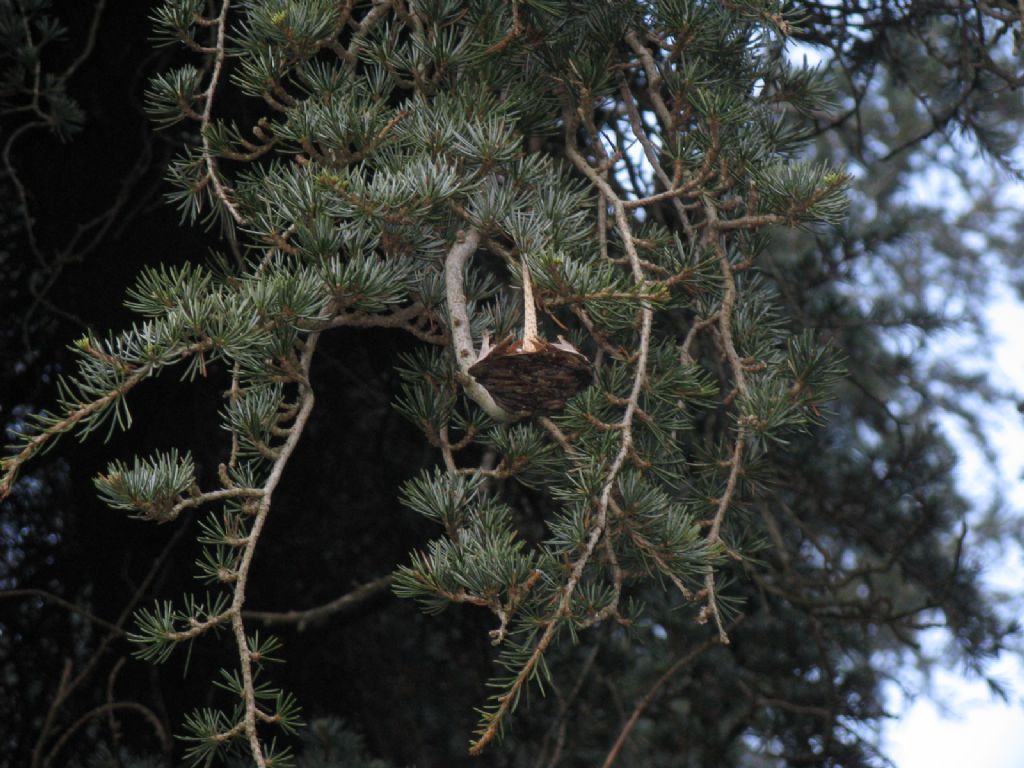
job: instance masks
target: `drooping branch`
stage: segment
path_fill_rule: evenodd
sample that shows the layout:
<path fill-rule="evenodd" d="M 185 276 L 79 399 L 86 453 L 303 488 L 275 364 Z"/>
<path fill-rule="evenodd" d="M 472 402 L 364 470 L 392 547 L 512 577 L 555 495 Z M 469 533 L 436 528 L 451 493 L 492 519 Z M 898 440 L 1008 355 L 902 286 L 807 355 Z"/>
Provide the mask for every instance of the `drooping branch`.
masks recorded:
<path fill-rule="evenodd" d="M 265 625 L 286 624 L 294 624 L 299 632 L 303 631 L 311 624 L 352 609 L 373 598 L 389 588 L 393 580 L 392 575 L 388 574 L 366 583 L 328 602 L 310 609 L 280 612 L 264 611 L 243 611 L 242 615 L 244 619 L 259 621 Z"/>
<path fill-rule="evenodd" d="M 619 451 L 605 473 L 605 480 L 598 498 L 596 513 L 582 550 L 571 567 L 567 580 L 559 592 L 558 602 L 533 650 L 512 681 L 498 698 L 498 707 L 490 714 L 487 726 L 470 748 L 470 754 L 477 755 L 496 737 L 505 718 L 518 698 L 522 688 L 533 675 L 563 621 L 570 617 L 572 601 L 585 570 L 602 538 L 606 534 L 609 505 L 620 472 L 633 449 L 633 421 L 639 406 L 639 399 L 646 377 L 653 318 L 653 309 L 647 304 L 640 312 L 640 336 L 631 391 L 621 420 L 617 425 L 620 437 Z M 621 200 L 608 184 L 577 151 L 572 128 L 577 124 L 567 109 L 565 150 L 568 157 L 587 177 L 614 207 L 616 225 L 625 247 L 635 282 L 641 287 L 646 287 L 646 278 L 641 267 L 629 220 Z"/>
<path fill-rule="evenodd" d="M 716 203 L 709 195 L 704 196 L 704 208 L 707 221 L 705 240 L 715 253 L 722 273 L 724 289 L 721 305 L 717 317 L 718 335 L 732 374 L 737 392 L 744 396 L 748 390 L 744 366 L 735 347 L 732 322 L 738 294 L 733 266 L 729 261 L 727 250 L 722 242 Z M 744 456 L 745 439 L 742 418 L 729 462 L 729 474 L 724 492 L 719 500 L 708 536 L 708 543 L 717 545 L 722 543 L 721 528 L 726 514 L 735 496 Z M 707 611 L 713 619 L 721 642 L 728 645 L 729 640 L 718 603 L 714 570 L 709 568 L 705 576 Z"/>
<path fill-rule="evenodd" d="M 4 500 L 9 494 L 21 466 L 46 448 L 51 441 L 85 421 L 99 414 L 123 399 L 130 390 L 154 373 L 160 367 L 156 362 L 144 364 L 131 371 L 120 384 L 103 395 L 89 402 L 81 403 L 67 411 L 65 416 L 55 421 L 35 435 L 25 440 L 24 447 L 16 454 L 0 459 L 0 501 Z M 212 347 L 212 343 L 208 340 L 185 347 L 181 352 L 181 357 L 202 353 Z"/>
<path fill-rule="evenodd" d="M 458 234 L 446 258 L 445 267 L 446 294 L 452 343 L 459 371 L 456 377 L 467 395 L 495 420 L 504 423 L 515 421 L 516 417 L 498 405 L 484 387 L 470 375 L 469 370 L 475 361 L 476 355 L 473 344 L 464 286 L 464 267 L 479 246 L 482 235 L 474 228 L 470 227 Z"/>
<path fill-rule="evenodd" d="M 308 383 L 312 360 L 320 333 L 314 333 L 306 338 L 299 365 L 302 380 L 298 402 L 299 408 L 284 444 L 280 448 L 267 480 L 262 489 L 263 493 L 244 548 L 234 579 L 234 593 L 230 609 L 232 626 L 240 662 L 244 711 L 244 729 L 254 761 L 259 768 L 266 768 L 266 759 L 256 729 L 257 711 L 257 697 L 253 676 L 253 660 L 246 634 L 242 609 L 245 603 L 249 572 L 259 538 L 271 508 L 273 494 L 283 475 L 286 465 L 293 454 L 315 404 L 314 392 Z"/>
<path fill-rule="evenodd" d="M 245 225 L 246 221 L 231 198 L 227 189 L 220 178 L 220 172 L 212 150 L 209 134 L 214 100 L 226 56 L 226 43 L 227 21 L 231 0 L 222 0 L 221 10 L 216 22 L 216 42 L 214 50 L 213 68 L 208 86 L 204 94 L 204 108 L 201 118 L 201 134 L 204 158 L 207 168 L 207 176 L 212 184 L 216 197 L 225 207 L 238 225 Z"/>

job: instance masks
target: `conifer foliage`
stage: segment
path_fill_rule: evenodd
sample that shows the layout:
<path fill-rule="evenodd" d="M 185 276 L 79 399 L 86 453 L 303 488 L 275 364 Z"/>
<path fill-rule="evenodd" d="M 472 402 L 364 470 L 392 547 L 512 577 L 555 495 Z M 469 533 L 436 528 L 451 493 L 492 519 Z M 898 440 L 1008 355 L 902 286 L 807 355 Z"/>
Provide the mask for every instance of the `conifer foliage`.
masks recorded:
<path fill-rule="evenodd" d="M 394 364 L 404 383 L 395 407 L 436 451 L 437 463 L 394 490 L 408 511 L 436 523 L 436 537 L 396 570 L 393 590 L 434 614 L 457 602 L 492 613 L 496 669 L 469 751 L 491 749 L 528 689 L 550 686 L 552 651 L 601 624 L 628 633 L 645 620 L 638 590 L 655 584 L 690 621 L 705 625 L 706 644 L 727 644 L 745 609 L 722 574 L 739 563 L 756 570 L 757 534 L 748 509 L 796 434 L 820 421 L 843 366 L 824 340 L 796 327 L 756 268 L 774 230 L 838 225 L 845 215 L 848 176 L 806 154 L 807 116 L 832 108 L 823 75 L 788 62 L 784 44 L 804 20 L 789 4 L 773 1 L 376 0 L 372 3 L 317 0 L 165 0 L 152 11 L 156 39 L 193 57 L 150 81 L 146 107 L 155 124 L 186 137 L 169 171 L 170 199 L 188 222 L 220 228 L 226 252 L 211 260 L 143 271 L 126 301 L 139 320 L 127 331 L 77 340 L 78 370 L 61 380 L 58 405 L 32 422 L 4 460 L 0 496 L 8 494 L 22 465 L 67 432 L 83 436 L 131 426 L 131 390 L 164 371 L 202 387 L 209 367 L 221 367 L 231 380 L 213 437 L 224 436 L 224 455 L 215 486 L 201 488 L 189 446 L 113 461 L 94 483 L 105 503 L 148 521 L 172 524 L 185 508 L 207 508 L 197 534 L 204 553 L 195 566 L 206 591 L 139 611 L 131 638 L 140 657 L 158 663 L 192 641 L 232 643 L 237 661 L 216 681 L 223 706 L 196 709 L 182 724 L 188 759 L 198 764 L 233 751 L 264 767 L 288 762 L 287 736 L 301 727 L 300 701 L 275 685 L 272 664 L 289 651 L 243 616 L 251 567 L 278 487 L 316 406 L 310 373 L 320 337 L 339 328 L 389 328 L 412 335 L 420 346 Z M 536 490 L 547 500 L 544 536 L 524 535 L 509 488 L 517 483 Z M 514 398 L 493 388 L 507 374 L 519 388 Z M 501 377 L 481 375 L 502 356 Z"/>

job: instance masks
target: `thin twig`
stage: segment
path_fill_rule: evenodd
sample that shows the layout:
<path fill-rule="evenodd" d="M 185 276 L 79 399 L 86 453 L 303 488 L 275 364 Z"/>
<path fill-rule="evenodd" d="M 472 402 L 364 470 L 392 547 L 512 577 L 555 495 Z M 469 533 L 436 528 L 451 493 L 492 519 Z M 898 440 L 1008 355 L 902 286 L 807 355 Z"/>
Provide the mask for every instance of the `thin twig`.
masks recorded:
<path fill-rule="evenodd" d="M 639 348 L 631 391 L 620 425 L 620 448 L 605 475 L 605 481 L 599 496 L 595 518 L 582 551 L 573 564 L 556 606 L 530 656 L 520 668 L 512 682 L 498 699 L 498 707 L 491 715 L 487 727 L 470 747 L 470 754 L 477 755 L 494 739 L 523 686 L 532 676 L 562 622 L 570 616 L 572 599 L 586 567 L 606 530 L 609 502 L 619 473 L 632 451 L 633 441 L 632 427 L 646 373 L 653 318 L 653 309 L 647 304 L 641 311 L 641 323 Z M 591 181 L 614 206 L 616 223 L 630 262 L 634 279 L 642 287 L 646 287 L 646 278 L 643 272 L 632 234 L 632 230 L 622 202 L 603 178 L 579 153 L 575 146 L 574 131 L 575 121 L 567 107 L 565 151 L 568 157 Z"/>
<path fill-rule="evenodd" d="M 207 174 L 213 186 L 216 196 L 229 212 L 237 224 L 245 225 L 246 221 L 230 197 L 220 178 L 217 162 L 212 150 L 209 137 L 209 126 L 211 122 L 214 99 L 219 82 L 226 54 L 225 44 L 227 21 L 231 0 L 222 0 L 221 11 L 217 19 L 217 30 L 213 69 L 210 77 L 210 81 L 204 95 L 204 109 L 202 114 L 200 131 L 204 155 L 207 167 Z"/>
<path fill-rule="evenodd" d="M 617 758 L 629 735 L 639 719 L 664 685 L 681 670 L 690 665 L 695 659 L 720 642 L 719 636 L 713 636 L 679 658 L 660 676 L 642 698 L 638 700 L 629 718 L 620 731 L 601 768 L 611 768 Z"/>
<path fill-rule="evenodd" d="M 27 597 L 36 597 L 61 606 L 71 612 L 82 616 L 96 624 L 105 628 L 121 637 L 124 633 L 121 627 L 97 616 L 65 599 L 45 590 L 32 588 L 0 590 L 0 600 Z"/>
<path fill-rule="evenodd" d="M 601 648 L 600 644 L 595 644 L 585 659 L 573 688 L 567 696 L 559 700 L 559 714 L 552 728 L 557 727 L 557 734 L 555 747 L 550 758 L 546 763 L 547 768 L 555 768 L 560 759 L 565 741 L 569 710 L 582 690 L 587 678 Z M 549 733 L 545 738 L 545 743 L 550 736 L 550 728 Z M 538 759 L 538 766 L 542 762 Z M 543 751 L 546 752 L 546 744 Z"/>
<path fill-rule="evenodd" d="M 708 194 L 703 199 L 707 223 L 705 240 L 713 249 L 718 259 L 723 277 L 724 291 L 720 309 L 717 316 L 720 341 L 734 379 L 736 390 L 741 396 L 747 394 L 748 390 L 744 366 L 735 347 L 732 324 L 732 318 L 737 298 L 737 290 L 733 268 L 729 261 L 727 251 L 722 241 L 716 203 Z M 720 544 L 722 523 L 735 494 L 742 465 L 745 442 L 742 418 L 729 463 L 730 469 L 726 487 L 720 499 L 707 539 L 709 544 Z M 715 622 L 721 643 L 725 644 L 729 642 L 718 604 L 714 571 L 710 567 L 705 577 L 705 586 L 707 594 L 707 608 Z"/>
<path fill-rule="evenodd" d="M 314 392 L 306 383 L 300 386 L 299 409 L 286 440 L 279 450 L 263 490 L 258 509 L 249 532 L 239 565 L 235 573 L 234 594 L 230 609 L 232 626 L 240 662 L 244 711 L 244 729 L 253 758 L 259 768 L 266 768 L 266 760 L 256 729 L 256 693 L 253 680 L 252 657 L 241 611 L 245 602 L 249 571 L 259 538 L 271 508 L 272 496 L 282 477 L 285 467 L 293 454 L 315 404 Z M 307 382 L 314 352 L 320 333 L 313 333 L 306 339 L 299 366 L 303 377 Z"/>
<path fill-rule="evenodd" d="M 689 329 L 685 338 L 680 347 L 680 363 L 684 365 L 692 365 L 694 362 L 691 352 L 692 346 L 698 332 L 714 324 L 718 321 L 718 314 L 716 313 L 709 317 L 699 320 L 695 320 Z"/>
<path fill-rule="evenodd" d="M 32 752 L 31 768 L 36 768 L 42 764 L 43 750 L 48 739 L 53 722 L 64 703 L 84 682 L 90 676 L 111 643 L 124 635 L 122 627 L 142 597 L 147 591 L 177 544 L 188 529 L 183 525 L 176 530 L 153 563 L 146 575 L 122 610 L 114 623 L 115 628 L 109 631 L 90 658 L 78 674 L 72 678 L 72 666 L 70 660 L 66 663 L 55 694 L 41 728 Z"/>
<path fill-rule="evenodd" d="M 97 0 L 96 4 L 87 34 L 86 41 L 80 53 L 68 66 L 60 77 L 65 81 L 71 77 L 84 62 L 88 59 L 95 47 L 99 25 L 108 0 Z"/>
<path fill-rule="evenodd" d="M 303 631 L 312 623 L 318 622 L 326 618 L 349 610 L 373 598 L 390 587 L 393 577 L 389 574 L 377 578 L 358 587 L 324 604 L 309 609 L 280 612 L 264 611 L 242 611 L 243 619 L 258 621 L 266 625 L 285 624 L 295 624 L 298 631 Z"/>
<path fill-rule="evenodd" d="M 647 134 L 632 94 L 624 76 L 620 72 L 619 76 L 620 86 L 620 92 L 629 117 L 633 133 L 640 142 L 646 157 L 654 171 L 666 189 L 663 195 L 670 200 L 685 231 L 690 237 L 694 237 L 694 228 L 680 200 L 679 196 L 692 189 L 691 185 L 677 189 L 673 182 L 665 172 L 659 160 L 657 151 Z"/>
<path fill-rule="evenodd" d="M 108 727 L 111 733 L 111 751 L 115 760 L 115 768 L 124 768 L 120 759 L 121 741 L 121 727 L 113 708 L 107 712 Z M 117 677 L 126 663 L 126 658 L 122 657 L 117 660 L 108 676 L 106 691 L 106 703 L 111 706 L 115 703 L 114 694 Z"/>
<path fill-rule="evenodd" d="M 152 726 L 166 754 L 172 749 L 171 737 L 166 731 L 157 715 L 149 708 L 137 702 L 123 701 L 102 704 L 90 710 L 84 714 L 63 732 L 46 757 L 43 764 L 49 765 L 75 733 L 95 717 L 118 710 L 134 711 L 142 715 Z"/>
<path fill-rule="evenodd" d="M 200 493 L 175 504 L 172 509 L 171 518 L 175 517 L 186 508 L 195 507 L 217 500 L 240 497 L 257 498 L 263 496 L 263 489 L 257 488 L 232 487 L 209 492 Z"/>

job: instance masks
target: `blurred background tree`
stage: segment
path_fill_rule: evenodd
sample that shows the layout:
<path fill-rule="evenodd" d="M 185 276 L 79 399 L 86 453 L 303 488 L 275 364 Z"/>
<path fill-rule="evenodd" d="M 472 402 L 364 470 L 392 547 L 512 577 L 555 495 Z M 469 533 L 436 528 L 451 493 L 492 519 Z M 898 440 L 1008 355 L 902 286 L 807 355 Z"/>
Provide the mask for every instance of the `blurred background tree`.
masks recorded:
<path fill-rule="evenodd" d="M 809 402 L 828 417 L 807 433 L 786 433 L 763 467 L 748 465 L 731 515 L 728 542 L 744 556 L 717 563 L 721 596 L 736 608 L 723 622 L 731 643 L 717 643 L 700 572 L 645 563 L 664 583 L 625 580 L 623 596 L 644 602 L 628 630 L 609 610 L 574 642 L 549 647 L 544 698 L 533 689 L 485 760 L 496 765 L 875 765 L 883 684 L 916 658 L 920 633 L 933 625 L 949 628 L 948 657 L 982 672 L 1017 632 L 982 586 L 980 563 L 963 547 L 970 508 L 953 483 L 954 453 L 937 424 L 949 411 L 976 426 L 977 409 L 1005 397 L 989 380 L 931 352 L 928 342 L 953 327 L 981 334 L 980 311 L 995 282 L 1019 283 L 1019 218 L 1000 196 L 1020 126 L 1015 8 L 984 4 L 799 5 L 773 9 L 665 2 L 649 9 L 653 36 L 619 38 L 638 11 L 632 4 L 524 3 L 248 3 L 233 17 L 238 39 L 271 41 L 229 58 L 205 150 L 227 164 L 278 141 L 317 167 L 352 164 L 385 125 L 407 96 L 447 82 L 444 67 L 487 70 L 491 59 L 525 75 L 556 70 L 578 107 L 578 150 L 625 200 L 666 190 L 649 157 L 693 160 L 660 131 L 642 51 L 663 74 L 668 95 L 744 54 L 721 43 L 722 27 L 766 30 L 755 62 L 780 68 L 754 88 L 737 72 L 717 73 L 715 83 L 739 83 L 781 118 L 773 150 L 814 138 L 802 155 L 846 167 L 853 177 L 849 220 L 839 229 L 787 230 L 735 243 L 734 265 L 757 253 L 741 280 L 736 325 L 764 326 L 780 337 L 810 328 L 841 351 L 848 371 L 831 402 Z M 389 576 L 439 533 L 398 490 L 421 470 L 444 466 L 443 406 L 408 387 L 451 376 L 423 357 L 421 339 L 394 329 L 341 327 L 323 335 L 310 376 L 318 405 L 275 496 L 248 585 L 249 626 L 268 625 L 284 642 L 272 682 L 294 695 L 312 722 L 298 755 L 310 765 L 360 765 L 368 753 L 397 765 L 462 765 L 493 670 L 495 616 L 466 605 L 432 616 L 388 593 Z M 0 412 L 11 435 L 54 403 L 54 377 L 75 370 L 71 339 L 132 323 L 122 301 L 144 265 L 216 264 L 229 285 L 262 230 L 290 233 L 303 251 L 338 249 L 327 230 L 287 228 L 303 193 L 284 164 L 237 185 L 241 238 L 222 199 L 211 193 L 194 213 L 220 212 L 212 228 L 181 227 L 163 192 L 188 205 L 205 170 L 181 148 L 203 146 L 195 125 L 177 123 L 156 133 L 143 115 L 142 92 L 154 76 L 201 116 L 203 100 L 190 101 L 217 65 L 216 24 L 198 25 L 194 80 L 181 46 L 151 50 L 151 9 L 8 1 L 0 4 L 4 178 Z M 67 441 L 24 467 L 2 510 L 3 752 L 11 765 L 172 763 L 197 742 L 172 743 L 188 712 L 231 699 L 208 682 L 238 660 L 226 634 L 192 643 L 158 667 L 130 659 L 131 612 L 196 592 L 199 516 L 187 505 L 171 526 L 148 526 L 100 503 L 92 483 L 114 457 L 187 446 L 203 488 L 213 483 L 225 446 L 213 437 L 232 370 L 204 362 L 198 387 L 165 375 L 131 392 L 135 424 L 104 447 Z M 590 357 L 608 363 L 637 343 L 632 320 L 645 302 L 621 277 L 589 261 L 559 286 L 542 254 L 535 255 L 539 299 Z M 453 428 L 493 436 L 458 455 L 463 466 L 483 465 L 530 548 L 550 538 L 559 507 L 536 481 L 565 466 L 545 463 L 550 437 L 472 421 L 476 406 L 461 404 Z M 702 260 L 657 264 L 665 236 L 707 223 L 701 199 L 664 196 L 630 218 L 656 266 L 687 276 L 664 309 L 661 336 L 682 343 L 724 290 Z M 729 457 L 734 376 L 706 326 L 691 353 L 715 377 L 718 403 L 694 417 L 705 439 L 678 437 L 695 469 L 677 493 L 718 499 L 727 473 L 698 471 Z M 491 109 L 533 153 L 565 158 L 563 129 L 539 130 L 544 120 L 566 119 L 553 101 L 528 112 L 534 96 L 511 84 Z M 310 68 L 282 94 L 267 85 L 310 56 L 345 63 L 389 95 L 362 104 L 365 125 L 331 109 L 329 70 Z M 416 247 L 443 261 L 448 243 L 382 214 L 375 232 L 349 234 L 391 258 Z M 494 334 L 517 325 L 518 292 L 479 289 Z M 819 81 L 770 54 L 801 56 L 800 43 L 825 60 L 835 94 L 827 107 Z M 408 146 L 430 143 L 432 96 L 394 124 Z M 179 2 L 160 6 L 165 34 L 199 13 L 215 18 L 225 5 Z M 963 184 L 963 198 L 926 199 L 936 166 Z M 334 200 L 387 193 L 338 174 Z M 528 454 L 540 475 L 503 478 L 501 459 Z M 169 118 L 180 103 L 154 82 L 149 116 Z M 411 279 L 401 270 L 372 292 L 368 312 L 387 306 L 387 288 Z M 509 228 L 487 248 L 535 256 Z M 566 302 L 567 295 L 617 291 L 626 315 L 611 302 Z M 583 625 L 612 603 L 597 592 L 575 619 Z M 622 92 L 624 83 L 652 140 L 644 148 Z M 606 39 L 605 52 L 637 65 L 616 71 L 587 44 Z M 515 283 L 498 258 L 485 264 L 494 285 Z M 614 228 L 603 245 L 614 259 L 629 255 Z M 412 330 L 444 336 L 444 312 Z M 308 28 L 339 46 L 302 47 Z M 598 403 L 586 400 L 565 418 L 593 416 Z M 476 34 L 477 52 L 457 47 L 467 27 Z M 706 158 L 711 138 L 680 148 Z M 498 188 L 473 204 L 507 205 Z M 1013 515 L 998 499 L 988 523 Z M 600 378 L 595 391 L 616 393 L 617 382 Z M 592 433 L 591 456 L 611 450 Z M 586 427 L 562 420 L 562 431 L 579 436 Z M 744 297 L 759 295 L 763 304 L 744 313 Z M 442 30 L 424 47 L 422 25 Z M 346 135 L 325 144 L 325 125 Z M 233 123 L 263 131 L 239 136 Z M 570 204 L 581 185 L 566 182 Z M 673 579 L 696 597 L 684 601 Z"/>

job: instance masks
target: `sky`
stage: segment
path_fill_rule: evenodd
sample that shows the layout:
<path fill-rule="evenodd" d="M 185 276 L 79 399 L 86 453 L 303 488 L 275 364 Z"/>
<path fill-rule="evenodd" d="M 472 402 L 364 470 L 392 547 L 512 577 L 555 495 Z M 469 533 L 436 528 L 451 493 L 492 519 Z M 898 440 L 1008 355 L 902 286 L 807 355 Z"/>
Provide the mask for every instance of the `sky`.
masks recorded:
<path fill-rule="evenodd" d="M 898 717 L 883 728 L 884 748 L 898 768 L 1022 768 L 1024 764 L 1024 663 L 1019 656 L 1005 655 L 990 669 L 994 676 L 1006 685 L 1011 695 L 1006 703 L 993 696 L 984 680 L 968 679 L 954 669 L 935 669 L 927 692 L 908 700 L 894 684 L 888 689 L 889 710 Z M 952 419 L 943 425 L 959 451 L 958 482 L 964 493 L 975 501 L 977 510 L 983 510 L 991 498 L 990 491 L 997 486 L 1019 517 L 1024 507 L 1024 417 L 1010 403 L 985 415 L 985 429 L 997 453 L 999 465 L 992 469 L 965 430 Z M 1024 401 L 1024 303 L 1005 286 L 997 290 L 986 314 L 993 341 L 989 364 L 994 382 L 1017 392 L 1019 401 Z M 985 558 L 988 583 L 993 587 L 1020 594 L 1024 585 L 1024 561 L 1019 520 L 1016 535 L 1005 541 L 999 551 L 979 553 Z M 976 342 L 962 338 L 964 345 Z"/>
<path fill-rule="evenodd" d="M 882 727 L 882 750 L 900 768 L 1024 768 L 1024 654 L 1005 654 L 988 671 L 1010 691 L 1007 703 L 994 696 L 984 680 L 970 679 L 957 669 L 934 668 L 929 679 L 908 668 L 900 676 L 916 694 L 909 696 L 893 683 L 887 689 L 887 706 L 894 718 Z M 1017 595 L 1017 601 L 1004 603 L 1006 612 L 1024 622 L 1024 529 L 1024 416 L 1010 402 L 984 412 L 983 429 L 997 457 L 998 466 L 991 466 L 963 425 L 951 415 L 942 425 L 958 453 L 957 481 L 962 493 L 974 502 L 975 516 L 980 516 L 993 500 L 993 488 L 998 490 L 1017 519 L 1016 530 L 997 548 L 973 547 L 968 533 L 967 550 L 986 564 L 987 583 L 994 589 Z M 950 334 L 933 342 L 935 356 L 961 361 L 970 368 L 988 370 L 994 384 L 1016 393 L 1017 402 L 1024 402 L 1024 301 L 996 274 L 993 278 L 992 299 L 985 312 L 992 349 L 979 348 L 976 336 Z M 960 181 L 939 167 L 922 174 L 917 192 L 926 199 L 940 193 L 950 209 L 968 205 Z M 823 53 L 813 47 L 793 44 L 789 52 L 794 61 L 816 65 L 823 62 Z M 1006 182 L 1003 200 L 1024 214 L 1024 182 Z M 939 629 L 926 639 L 938 652 L 945 638 Z M 1024 149 L 1018 163 L 1024 168 Z"/>

